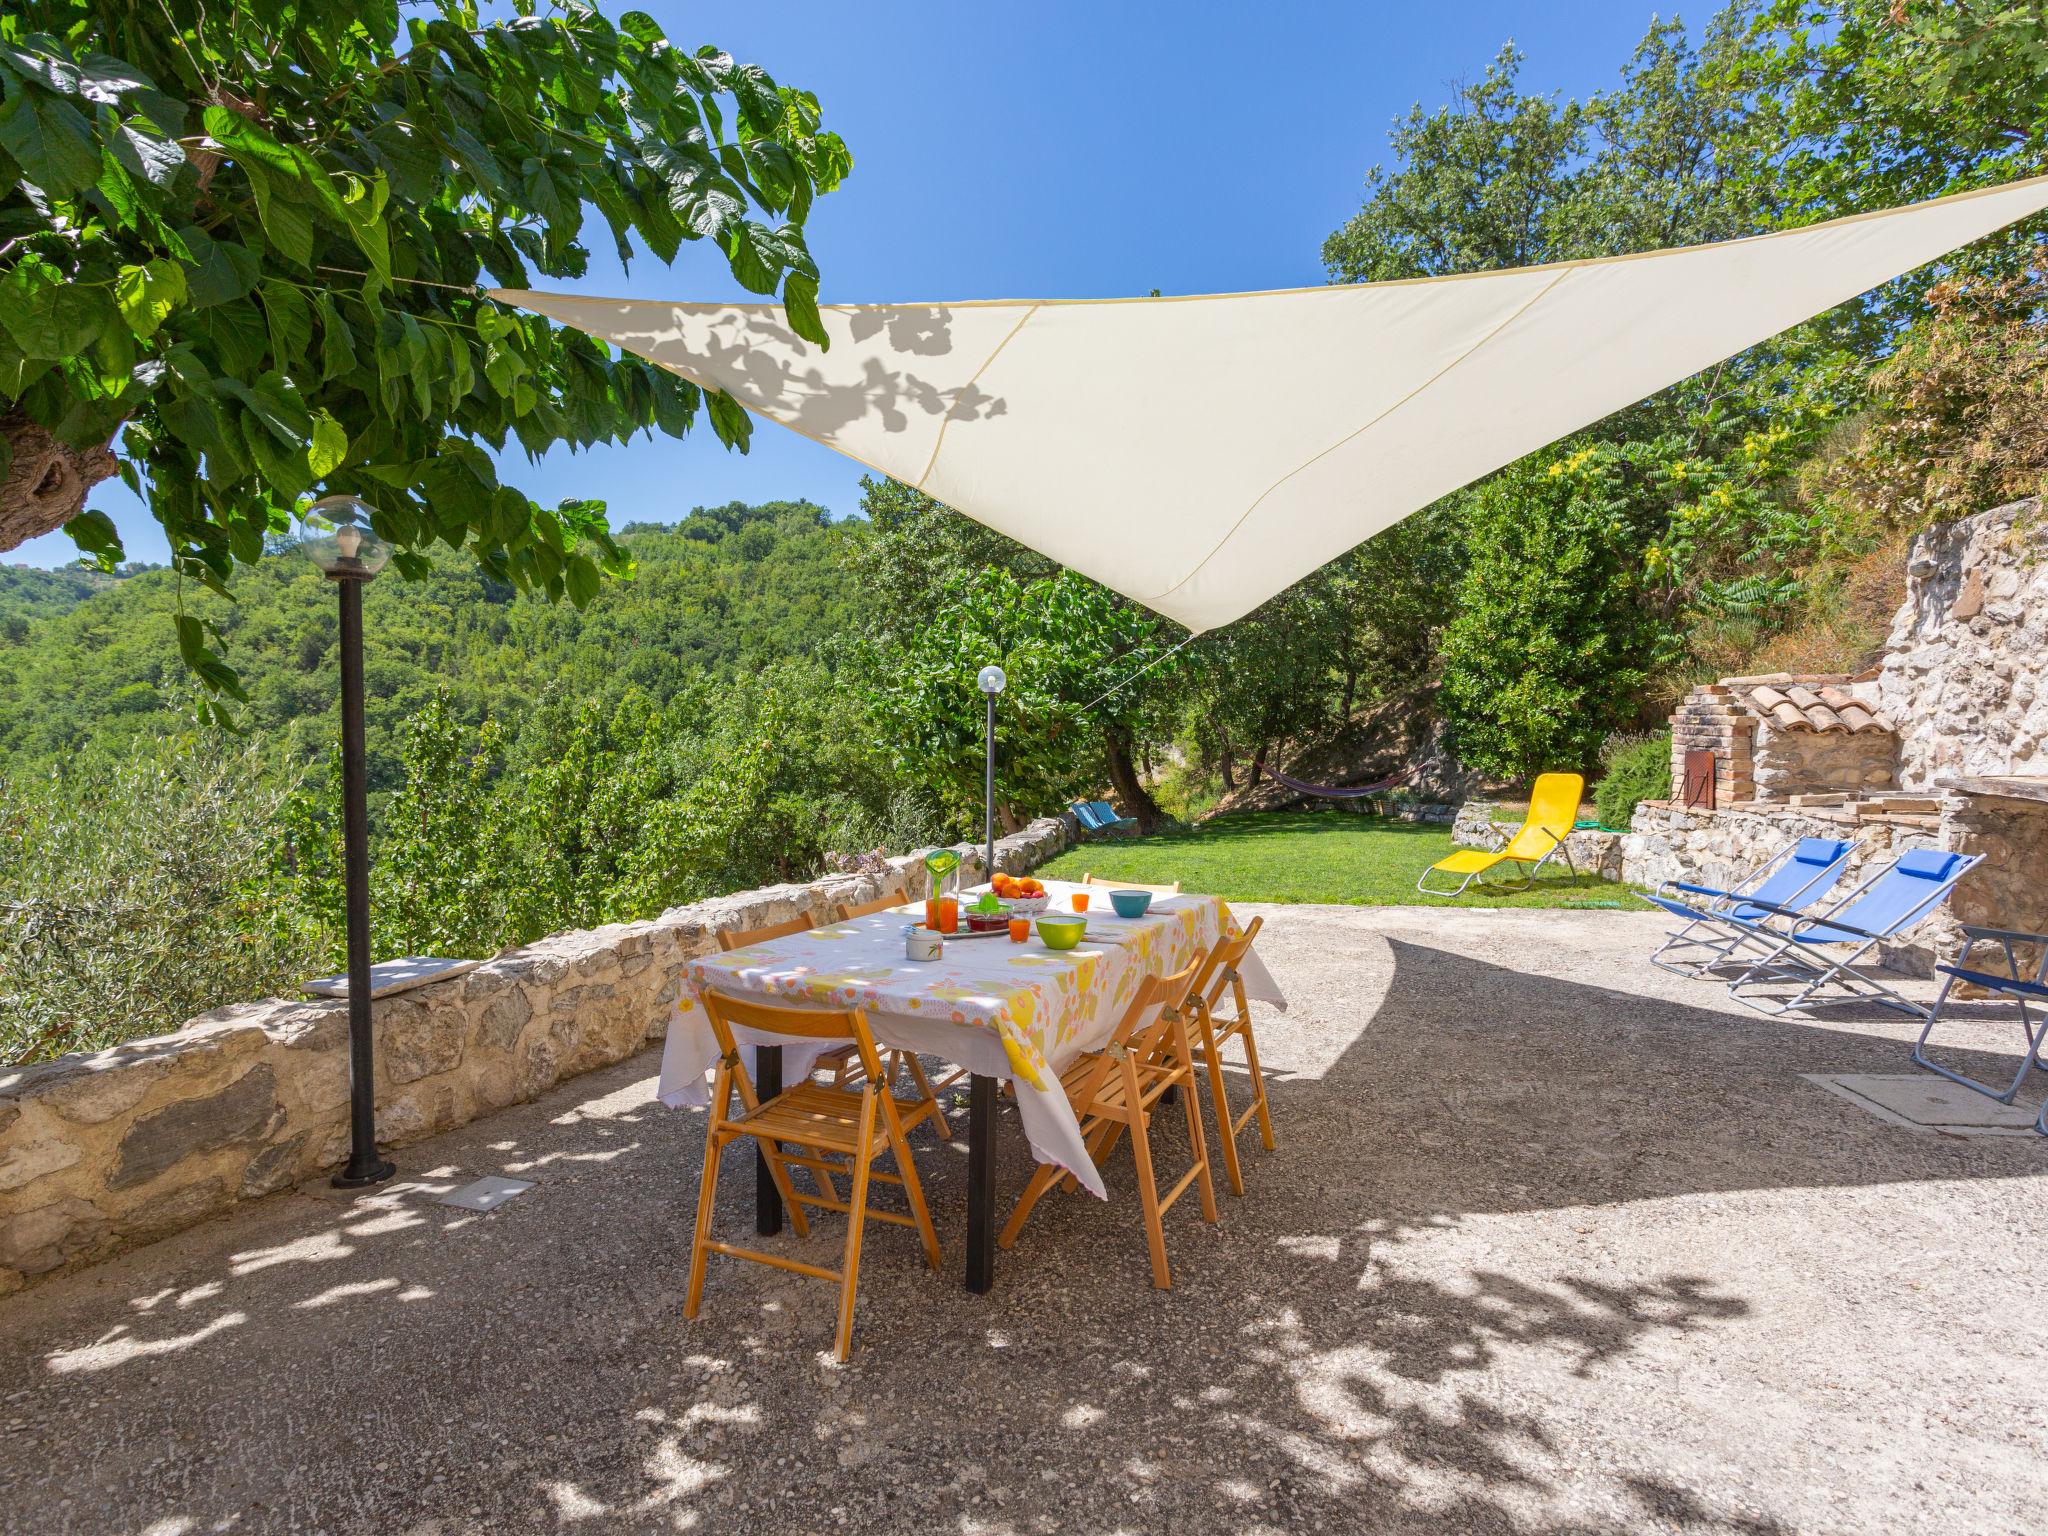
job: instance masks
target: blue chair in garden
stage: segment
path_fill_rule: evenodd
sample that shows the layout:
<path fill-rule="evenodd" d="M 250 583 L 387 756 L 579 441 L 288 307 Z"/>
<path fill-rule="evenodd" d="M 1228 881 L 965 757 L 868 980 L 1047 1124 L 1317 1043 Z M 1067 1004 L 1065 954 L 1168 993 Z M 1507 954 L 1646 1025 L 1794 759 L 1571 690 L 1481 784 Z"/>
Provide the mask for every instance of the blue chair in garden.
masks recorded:
<path fill-rule="evenodd" d="M 1069 806 L 1084 831 L 1106 835 L 1129 831 L 1137 826 L 1135 819 L 1119 816 L 1107 802 L 1095 801 L 1076 801 Z"/>
<path fill-rule="evenodd" d="M 2031 1068 L 2048 1066 L 2039 1054 L 2048 1043 L 2048 936 L 1962 924 L 1965 944 L 1955 963 L 1936 967 L 1948 977 L 1911 1053 L 1914 1064 L 2004 1104 L 2012 1104 Z M 1929 1040 L 1958 980 L 2015 1005 L 2026 1046 L 2013 1077 L 2002 1089 L 1935 1062 L 1927 1054 Z M 2002 973 L 1969 963 L 1972 951 L 1985 944 L 1997 944 L 2006 967 Z M 2029 976 L 2019 954 L 2025 947 L 2037 951 L 2041 957 Z M 2044 1100 L 2035 1128 L 2048 1136 L 2048 1098 Z"/>
<path fill-rule="evenodd" d="M 1741 925 L 1762 923 L 1775 911 L 1807 912 L 1835 888 L 1856 845 L 1852 840 L 1809 837 L 1790 844 L 1727 889 L 1669 880 L 1646 899 L 1684 921 L 1650 957 L 1652 963 L 1680 975 L 1700 976 L 1722 964 L 1752 939 L 1750 930 Z"/>
<path fill-rule="evenodd" d="M 1725 918 L 1764 948 L 1764 953 L 1730 983 L 1731 994 L 1762 1011 L 1780 1014 L 1804 1007 L 1867 1001 L 1926 1020 L 1931 1012 L 1857 966 L 1876 945 L 1904 934 L 1938 909 L 1981 857 L 1936 849 L 1917 849 L 1904 853 L 1866 878 L 1818 915 L 1749 899 L 1785 926 Z M 1789 984 L 1797 990 L 1787 999 L 1744 996 L 1744 988 Z"/>

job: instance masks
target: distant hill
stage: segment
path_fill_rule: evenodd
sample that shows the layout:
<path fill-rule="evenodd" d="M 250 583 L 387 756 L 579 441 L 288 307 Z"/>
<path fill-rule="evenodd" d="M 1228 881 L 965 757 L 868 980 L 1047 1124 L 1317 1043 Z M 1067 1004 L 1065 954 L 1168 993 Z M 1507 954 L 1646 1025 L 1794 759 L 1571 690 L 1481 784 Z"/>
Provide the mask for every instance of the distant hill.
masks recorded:
<path fill-rule="evenodd" d="M 68 612 L 95 594 L 155 567 L 137 563 L 124 566 L 114 575 L 77 565 L 50 570 L 19 565 L 0 566 L 0 646 L 19 644 L 27 640 L 33 620 Z"/>
<path fill-rule="evenodd" d="M 447 687 L 463 719 L 495 717 L 512 725 L 549 688 L 610 697 L 632 686 L 666 702 L 700 680 L 727 678 L 788 656 L 826 652 L 851 626 L 853 598 L 846 557 L 868 529 L 864 522 L 837 522 L 809 502 L 700 508 L 677 526 L 629 525 L 620 536 L 639 566 L 634 580 L 608 584 L 586 611 L 529 599 L 486 577 L 466 555 L 446 555 L 428 580 L 411 583 L 390 572 L 369 587 L 365 603 L 367 712 L 373 786 L 395 783 L 398 729 L 438 688 Z M 234 604 L 225 604 L 162 568 L 116 578 L 75 571 L 0 570 L 0 630 L 16 619 L 20 637 L 0 644 L 0 768 L 13 774 L 80 754 L 121 753 L 138 738 L 178 730 L 188 721 L 192 685 L 176 651 L 171 622 L 179 603 L 228 627 L 228 654 L 252 696 L 247 723 L 260 735 L 283 735 L 297 723 L 321 747 L 338 730 L 337 604 L 312 564 L 287 551 L 237 574 Z"/>

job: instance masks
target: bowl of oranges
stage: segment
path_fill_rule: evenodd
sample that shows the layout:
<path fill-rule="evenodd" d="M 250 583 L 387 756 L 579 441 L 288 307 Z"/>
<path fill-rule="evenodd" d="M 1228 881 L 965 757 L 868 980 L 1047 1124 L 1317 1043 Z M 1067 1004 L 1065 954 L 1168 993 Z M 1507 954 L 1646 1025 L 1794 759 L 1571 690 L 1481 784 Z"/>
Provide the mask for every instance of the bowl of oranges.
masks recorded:
<path fill-rule="evenodd" d="M 1048 907 L 1050 899 L 1044 885 L 1036 879 L 1015 876 L 998 872 L 991 881 L 991 889 L 1004 902 L 1009 913 L 1015 916 L 1032 916 L 1044 911 Z"/>

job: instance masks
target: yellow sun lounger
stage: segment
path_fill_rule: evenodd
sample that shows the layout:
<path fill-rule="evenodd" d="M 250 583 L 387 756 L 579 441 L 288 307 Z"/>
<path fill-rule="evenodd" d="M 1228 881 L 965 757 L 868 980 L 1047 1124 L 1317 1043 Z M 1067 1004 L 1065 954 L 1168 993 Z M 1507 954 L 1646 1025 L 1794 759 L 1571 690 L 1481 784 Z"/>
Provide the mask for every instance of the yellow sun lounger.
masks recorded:
<path fill-rule="evenodd" d="M 1541 868 L 1553 857 L 1562 857 L 1573 874 L 1577 873 L 1566 842 L 1576 821 L 1584 785 L 1581 774 L 1547 773 L 1536 778 L 1526 821 L 1500 850 L 1464 849 L 1450 855 L 1425 870 L 1416 885 L 1419 892 L 1443 896 L 1458 896 L 1488 871 L 1506 862 L 1523 866 L 1520 881 L 1503 885 L 1502 889 L 1529 890 Z M 1431 873 L 1453 878 L 1463 876 L 1449 889 L 1428 884 Z"/>

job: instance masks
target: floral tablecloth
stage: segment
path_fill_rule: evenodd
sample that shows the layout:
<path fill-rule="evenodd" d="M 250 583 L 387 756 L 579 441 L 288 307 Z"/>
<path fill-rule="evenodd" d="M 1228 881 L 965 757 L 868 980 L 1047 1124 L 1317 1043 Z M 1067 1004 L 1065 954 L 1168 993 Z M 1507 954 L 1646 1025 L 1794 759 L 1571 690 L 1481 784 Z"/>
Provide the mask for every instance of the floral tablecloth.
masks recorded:
<path fill-rule="evenodd" d="M 1073 951 L 1050 951 L 1035 936 L 1022 946 L 1001 937 L 950 940 L 939 961 L 910 961 L 904 954 L 905 930 L 922 906 L 877 914 L 693 961 L 667 1036 L 658 1090 L 663 1104 L 704 1105 L 718 1048 L 701 997 L 706 990 L 796 1004 L 864 1009 L 879 1043 L 933 1054 L 1014 1084 L 1024 1130 L 1038 1160 L 1066 1167 L 1099 1198 L 1104 1192 L 1057 1074 L 1077 1056 L 1102 1044 L 1146 975 L 1176 972 L 1238 926 L 1221 899 L 1193 894 L 1156 899 L 1145 918 L 1118 919 L 1100 889 L 1093 893 L 1086 937 Z M 1240 969 L 1249 996 L 1284 1009 L 1285 999 L 1254 951 Z M 743 1044 L 784 1043 L 784 1082 L 807 1074 L 818 1050 L 738 1032 Z M 1048 881 L 1053 910 L 1068 911 L 1077 886 Z"/>

